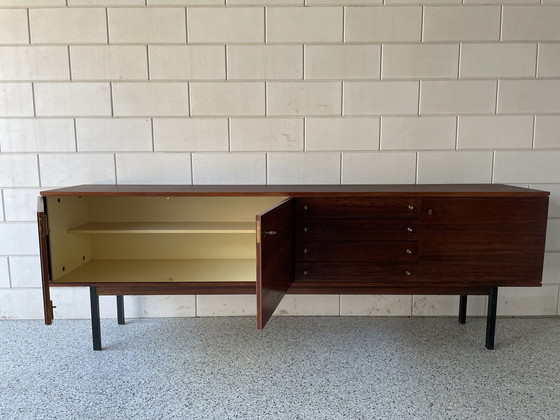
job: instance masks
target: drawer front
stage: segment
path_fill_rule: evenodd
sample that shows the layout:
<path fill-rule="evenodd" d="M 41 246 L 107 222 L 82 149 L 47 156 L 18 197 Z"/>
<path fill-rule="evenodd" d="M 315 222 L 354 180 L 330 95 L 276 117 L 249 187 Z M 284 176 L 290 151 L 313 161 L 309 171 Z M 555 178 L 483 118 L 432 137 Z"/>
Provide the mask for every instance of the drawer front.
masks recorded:
<path fill-rule="evenodd" d="M 296 222 L 296 241 L 333 241 L 356 240 L 384 241 L 395 240 L 418 240 L 418 235 L 419 221 L 412 219 L 408 220 L 396 219 L 346 219 L 334 221 L 330 219 L 298 219 Z"/>
<path fill-rule="evenodd" d="M 338 262 L 297 262 L 295 272 L 295 280 L 303 282 L 326 282 L 349 283 L 373 283 L 386 282 L 390 283 L 401 282 L 417 282 L 417 263 L 379 264 L 372 264 L 365 262 L 342 263 Z"/>
<path fill-rule="evenodd" d="M 420 200 L 416 198 L 399 197 L 393 198 L 349 197 L 303 197 L 296 199 L 296 218 L 418 218 L 420 213 Z"/>
<path fill-rule="evenodd" d="M 345 242 L 308 242 L 302 242 L 296 243 L 295 250 L 295 261 L 371 261 L 394 262 L 403 261 L 416 262 L 418 258 L 418 244 L 415 242 L 379 242 L 357 241 L 349 241 Z"/>

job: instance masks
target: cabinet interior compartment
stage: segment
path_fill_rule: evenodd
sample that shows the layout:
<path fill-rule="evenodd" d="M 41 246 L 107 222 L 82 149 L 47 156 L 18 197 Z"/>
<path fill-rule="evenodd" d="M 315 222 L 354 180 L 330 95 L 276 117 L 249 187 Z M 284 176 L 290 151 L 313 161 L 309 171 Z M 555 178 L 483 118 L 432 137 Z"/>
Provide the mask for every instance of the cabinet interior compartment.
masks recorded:
<path fill-rule="evenodd" d="M 47 203 L 49 230 L 51 281 L 56 284 L 79 284 L 127 282 L 256 282 L 255 215 L 282 201 L 285 197 L 231 197 L 99 196 L 48 196 Z"/>

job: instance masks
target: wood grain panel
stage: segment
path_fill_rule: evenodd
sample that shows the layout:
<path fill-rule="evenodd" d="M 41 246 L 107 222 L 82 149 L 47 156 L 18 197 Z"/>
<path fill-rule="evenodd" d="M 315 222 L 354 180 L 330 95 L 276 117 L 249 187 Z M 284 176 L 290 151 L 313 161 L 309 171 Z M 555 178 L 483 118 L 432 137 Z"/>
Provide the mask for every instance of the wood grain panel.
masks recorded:
<path fill-rule="evenodd" d="M 368 262 L 297 262 L 295 272 L 296 281 L 316 282 L 363 283 L 385 283 L 415 282 L 417 279 L 417 263 L 407 263 L 392 264 L 386 263 L 372 264 Z"/>
<path fill-rule="evenodd" d="M 400 219 L 346 219 L 333 221 L 329 219 L 296 219 L 296 241 L 342 241 L 355 239 L 380 241 L 411 240 L 418 240 L 419 222 L 413 219 L 404 220 Z"/>
<path fill-rule="evenodd" d="M 296 199 L 296 218 L 365 218 L 415 218 L 419 217 L 419 213 L 420 199 L 412 197 L 390 197 L 382 198 L 360 197 L 348 197 L 344 198 L 336 197 L 304 197 Z"/>
<path fill-rule="evenodd" d="M 449 281 L 479 283 L 499 285 L 541 285 L 548 203 L 548 197 L 522 198 L 432 198 L 423 200 L 423 207 L 421 220 L 419 277 L 420 281 L 445 282 Z"/>
<path fill-rule="evenodd" d="M 296 243 L 295 250 L 295 257 L 296 261 L 363 261 L 396 262 L 401 261 L 416 262 L 418 257 L 418 244 L 415 242 L 408 242 L 404 241 L 398 242 L 342 241 L 334 242 L 312 242 Z"/>
<path fill-rule="evenodd" d="M 282 202 L 270 209 L 256 216 L 257 226 L 257 283 L 256 287 L 257 307 L 257 328 L 262 330 L 294 280 L 294 238 L 293 234 L 294 224 L 294 200 L 290 198 Z"/>

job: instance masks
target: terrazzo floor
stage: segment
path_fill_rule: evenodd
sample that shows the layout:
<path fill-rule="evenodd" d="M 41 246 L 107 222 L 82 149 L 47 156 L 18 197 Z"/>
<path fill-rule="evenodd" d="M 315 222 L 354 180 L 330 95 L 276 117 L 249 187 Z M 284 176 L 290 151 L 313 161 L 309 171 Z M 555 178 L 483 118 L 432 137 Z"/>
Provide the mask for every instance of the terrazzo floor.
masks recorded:
<path fill-rule="evenodd" d="M 117 325 L 115 320 L 102 320 L 103 352 L 92 352 L 89 321 L 58 320 L 48 328 L 39 321 L 0 321 L 0 419 L 357 419 L 560 419 L 560 318 L 498 318 L 495 351 L 484 349 L 485 319 L 469 318 L 466 325 L 460 325 L 452 318 L 308 317 L 274 317 L 264 331 L 256 331 L 254 318 L 206 318 L 132 319 L 124 326 Z"/>

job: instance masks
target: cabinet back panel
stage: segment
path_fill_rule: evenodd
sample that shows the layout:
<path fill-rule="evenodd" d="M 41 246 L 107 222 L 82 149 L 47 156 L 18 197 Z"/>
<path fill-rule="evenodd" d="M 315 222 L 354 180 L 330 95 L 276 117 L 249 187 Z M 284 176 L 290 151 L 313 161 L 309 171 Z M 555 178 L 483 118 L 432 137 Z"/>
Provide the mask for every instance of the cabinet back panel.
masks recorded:
<path fill-rule="evenodd" d="M 255 234 L 92 234 L 91 239 L 93 258 L 107 260 L 114 259 L 251 259 L 255 259 Z"/>
<path fill-rule="evenodd" d="M 91 221 L 100 222 L 157 222 L 161 221 L 172 222 L 188 221 L 192 222 L 209 221 L 207 222 L 235 221 L 242 222 L 255 221 L 255 215 L 284 199 L 280 197 L 90 197 L 90 209 Z"/>

